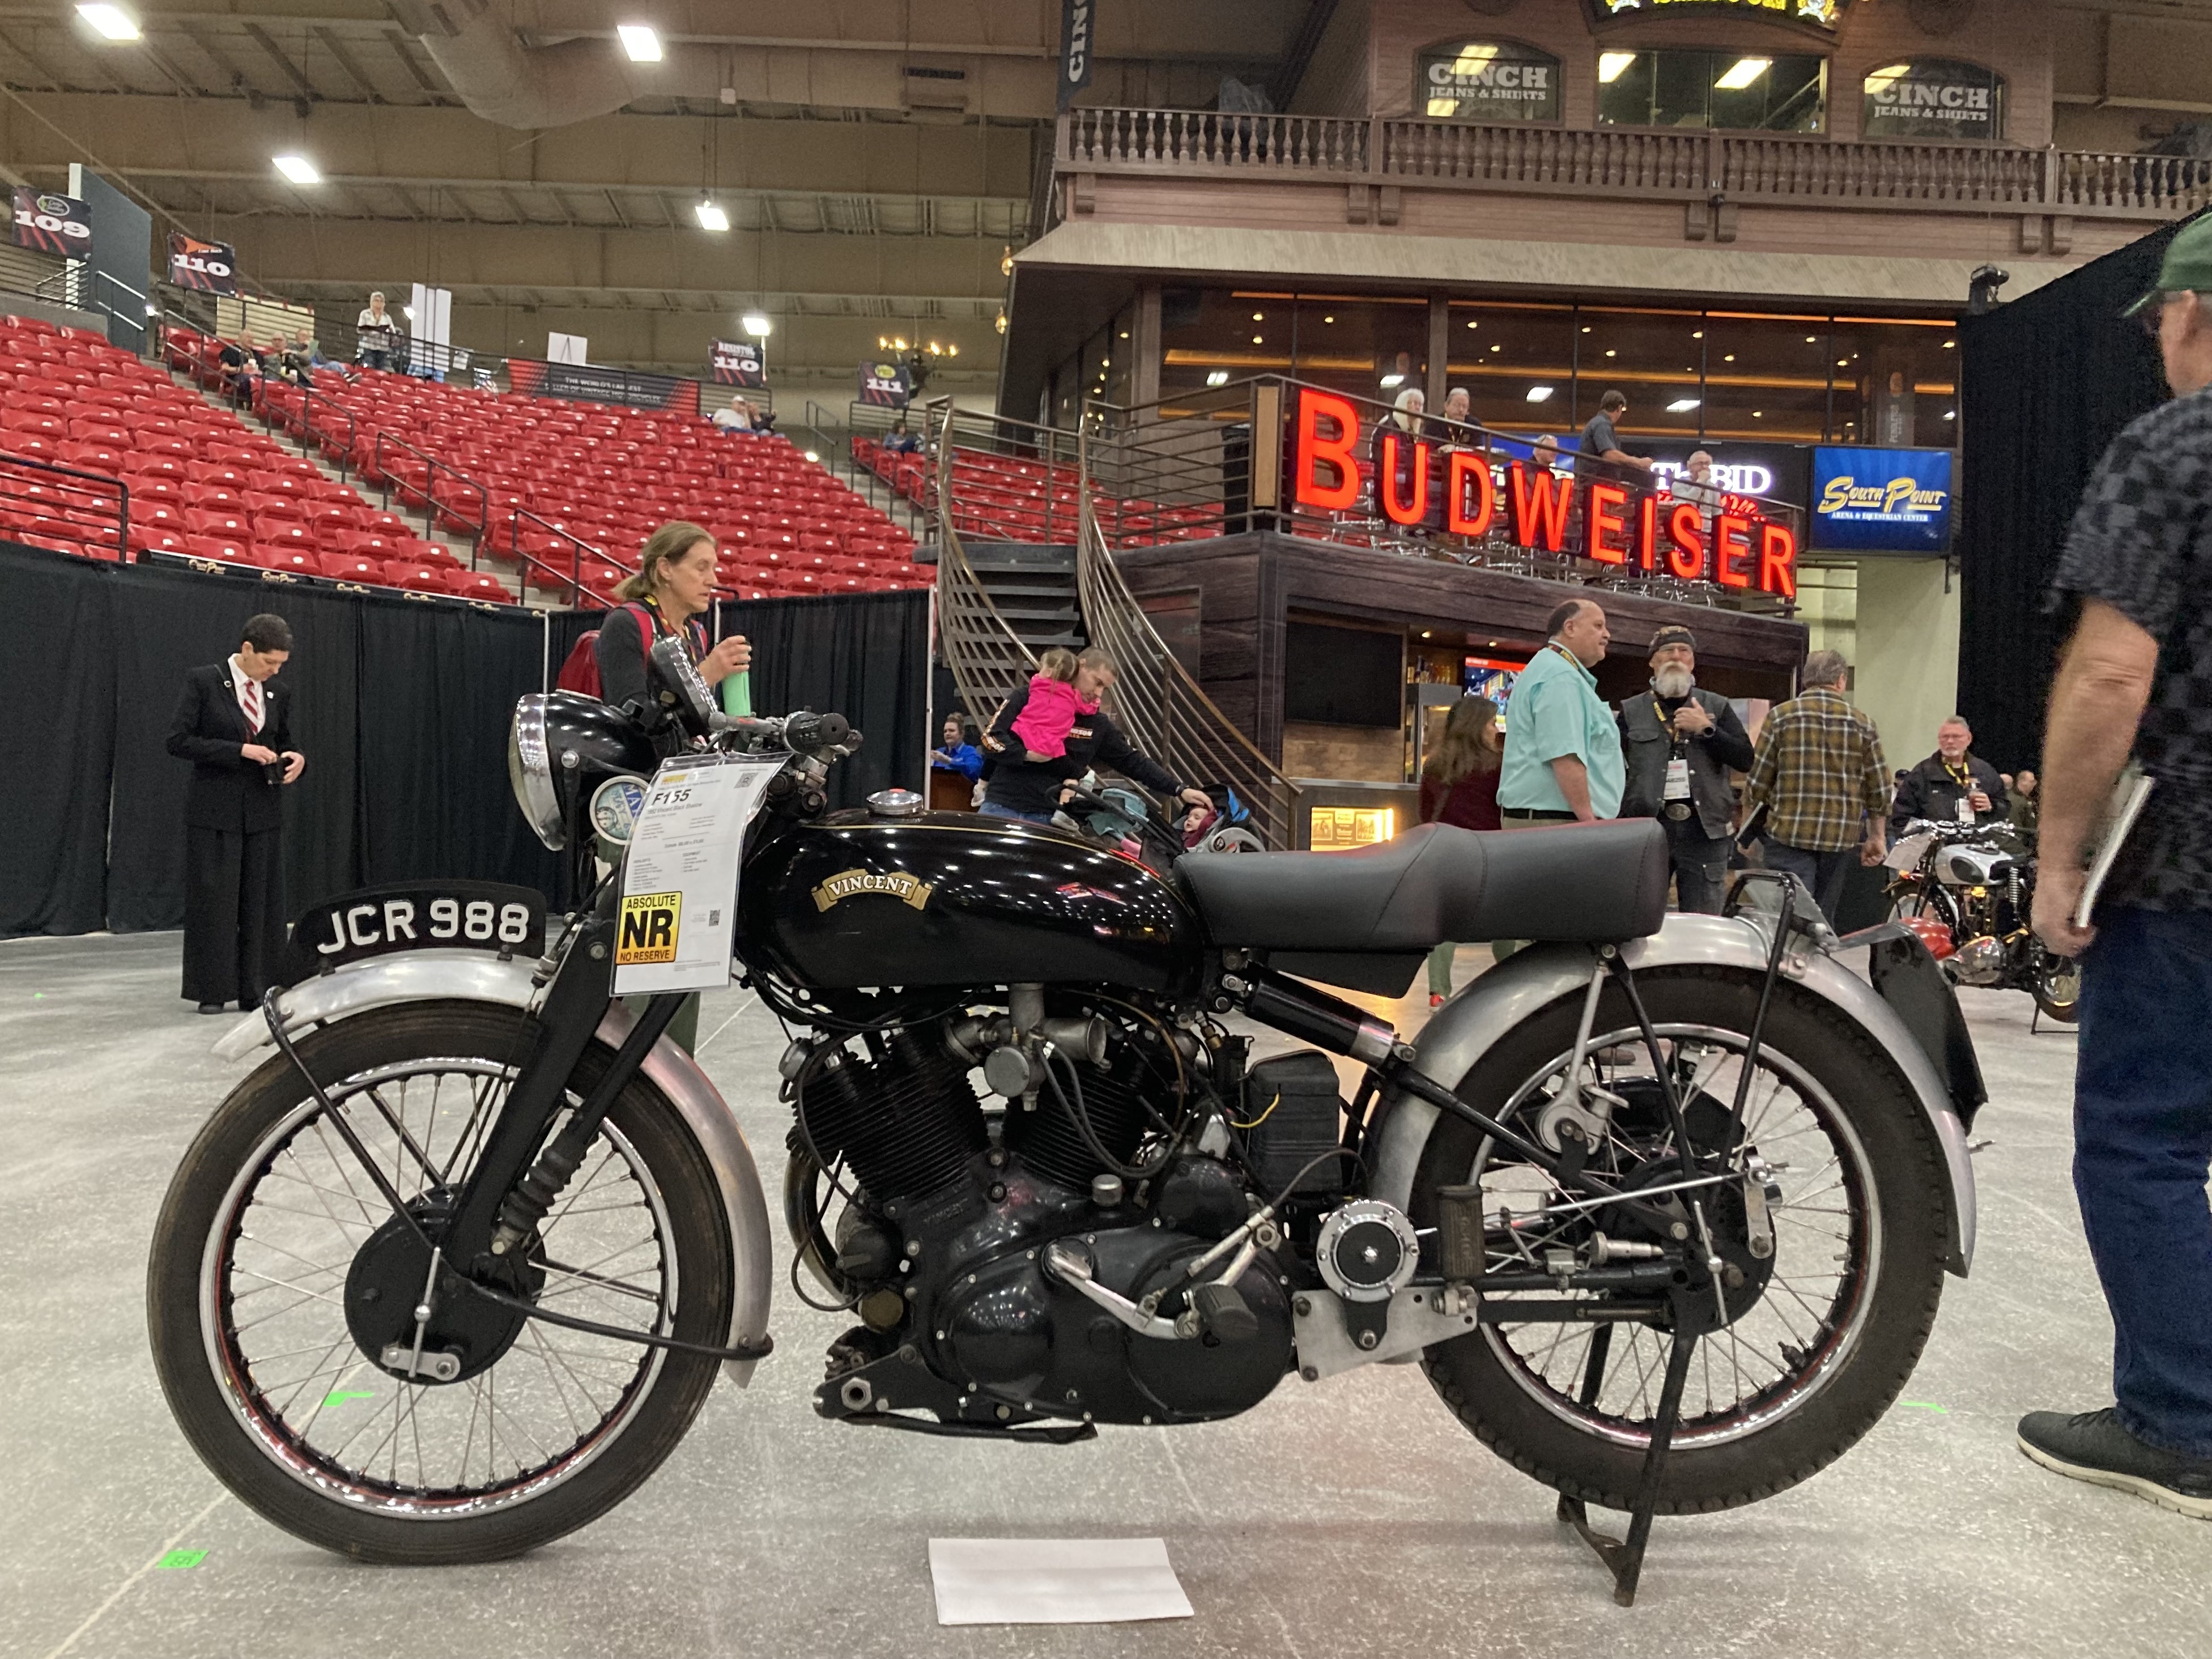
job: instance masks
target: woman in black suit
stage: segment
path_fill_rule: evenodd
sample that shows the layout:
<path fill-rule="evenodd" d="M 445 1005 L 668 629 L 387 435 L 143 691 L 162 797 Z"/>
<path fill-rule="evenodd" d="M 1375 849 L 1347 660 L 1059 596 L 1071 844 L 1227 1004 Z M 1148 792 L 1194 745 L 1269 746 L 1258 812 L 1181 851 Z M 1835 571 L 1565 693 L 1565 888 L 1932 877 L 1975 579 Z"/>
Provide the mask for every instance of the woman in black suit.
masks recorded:
<path fill-rule="evenodd" d="M 291 629 L 283 617 L 264 613 L 247 619 L 239 651 L 224 662 L 190 670 L 167 743 L 169 753 L 194 764 L 186 799 L 186 900 L 182 994 L 204 1014 L 218 1013 L 234 999 L 246 1012 L 258 1006 L 283 948 L 284 923 L 282 890 L 280 786 L 295 781 L 305 765 L 304 755 L 291 747 L 289 691 L 272 682 L 293 648 Z"/>

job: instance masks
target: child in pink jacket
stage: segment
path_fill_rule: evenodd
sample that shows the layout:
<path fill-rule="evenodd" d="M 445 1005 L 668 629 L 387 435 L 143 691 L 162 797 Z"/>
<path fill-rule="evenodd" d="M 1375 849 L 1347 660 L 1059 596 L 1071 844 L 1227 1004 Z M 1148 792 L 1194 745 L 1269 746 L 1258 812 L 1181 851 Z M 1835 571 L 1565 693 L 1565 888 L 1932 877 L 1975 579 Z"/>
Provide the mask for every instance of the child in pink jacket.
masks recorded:
<path fill-rule="evenodd" d="M 1031 677 L 1026 706 L 1012 724 L 1012 732 L 1025 746 L 1028 760 L 1033 763 L 1064 757 L 1068 735 L 1079 719 L 1097 713 L 1098 704 L 1081 698 L 1073 684 L 1078 662 L 1074 653 L 1058 647 L 1047 649 L 1040 657 L 1038 672 Z"/>

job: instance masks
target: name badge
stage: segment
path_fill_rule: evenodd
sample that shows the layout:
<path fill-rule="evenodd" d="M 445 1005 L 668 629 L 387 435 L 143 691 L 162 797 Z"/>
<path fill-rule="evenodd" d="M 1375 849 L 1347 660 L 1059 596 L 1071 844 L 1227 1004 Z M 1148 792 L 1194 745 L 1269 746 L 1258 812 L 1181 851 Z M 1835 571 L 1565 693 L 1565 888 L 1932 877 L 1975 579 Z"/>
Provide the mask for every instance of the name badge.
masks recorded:
<path fill-rule="evenodd" d="M 1962 793 L 1957 803 L 1957 820 L 1962 823 L 1972 824 L 1976 822 L 1976 815 L 1969 795 Z"/>
<path fill-rule="evenodd" d="M 1688 764 L 1686 757 L 1669 758 L 1667 763 L 1662 799 L 1669 801 L 1690 799 L 1692 793 Z"/>

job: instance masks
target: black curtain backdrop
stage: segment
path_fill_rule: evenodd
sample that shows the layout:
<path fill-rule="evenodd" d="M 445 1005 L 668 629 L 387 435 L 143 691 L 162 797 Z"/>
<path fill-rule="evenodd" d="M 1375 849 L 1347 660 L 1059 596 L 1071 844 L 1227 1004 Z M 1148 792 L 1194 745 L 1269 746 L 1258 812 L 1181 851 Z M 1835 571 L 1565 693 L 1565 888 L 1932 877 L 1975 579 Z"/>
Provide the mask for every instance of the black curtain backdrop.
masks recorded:
<path fill-rule="evenodd" d="M 183 803 L 190 768 L 167 754 L 166 740 L 186 670 L 234 652 L 248 616 L 268 610 L 292 624 L 295 649 L 282 676 L 293 697 L 292 736 L 309 763 L 286 798 L 286 914 L 356 887 L 437 876 L 518 882 L 559 898 L 560 862 L 530 834 L 511 798 L 504 754 L 514 700 L 547 685 L 574 642 L 600 613 L 521 613 L 152 567 L 107 565 L 0 543 L 0 677 L 40 732 L 32 763 L 18 769 L 11 854 L 0 861 L 0 935 L 174 929 L 183 920 Z M 929 595 L 910 592 L 732 604 L 723 607 L 722 627 L 754 641 L 754 704 L 764 714 L 807 708 L 845 713 L 867 737 L 860 753 L 831 771 L 833 801 L 851 805 L 890 784 L 921 787 L 926 740 Z"/>
<path fill-rule="evenodd" d="M 0 602 L 15 623 L 0 650 L 8 685 L 45 686 L 57 738 L 48 763 L 33 770 L 19 823 L 27 827 L 0 878 L 0 933 L 145 931 L 180 927 L 183 915 L 183 800 L 190 769 L 167 754 L 166 740 L 185 670 L 234 652 L 247 616 L 271 611 L 291 623 L 296 648 L 282 677 L 293 695 L 292 735 L 309 764 L 286 795 L 286 912 L 356 887 L 428 876 L 506 880 L 557 891 L 559 862 L 534 840 L 512 801 L 504 758 L 514 701 L 543 686 L 546 623 L 538 617 L 139 566 L 99 565 L 33 550 L 0 547 Z"/>
<path fill-rule="evenodd" d="M 860 752 L 830 769 L 830 785 L 832 805 L 859 805 L 872 793 L 896 785 L 919 790 L 925 787 L 929 682 L 929 593 L 911 592 L 727 603 L 720 605 L 720 632 L 744 634 L 753 647 L 750 686 L 754 711 L 765 716 L 803 709 L 843 714 L 866 737 Z M 599 625 L 604 612 L 561 612 L 551 619 L 550 654 L 555 675 L 577 639 Z"/>
<path fill-rule="evenodd" d="M 81 578 L 82 560 L 0 544 L 0 587 L 8 625 L 0 630 L 0 682 L 28 726 L 15 739 L 22 758 L 12 770 L 9 846 L 0 861 L 0 933 L 76 933 L 103 927 L 108 777 L 115 734 L 114 707 L 106 662 L 107 593 L 104 586 Z"/>
<path fill-rule="evenodd" d="M 1960 326 L 1963 438 L 1959 543 L 1961 577 L 1959 708 L 1974 727 L 1977 750 L 2005 770 L 2033 764 L 2040 751 L 2045 695 L 2067 619 L 2045 614 L 2045 593 L 2082 489 L 2106 446 L 2123 427 L 2168 396 L 2156 347 L 2136 322 L 2118 313 L 2152 285 L 2176 223 Z"/>

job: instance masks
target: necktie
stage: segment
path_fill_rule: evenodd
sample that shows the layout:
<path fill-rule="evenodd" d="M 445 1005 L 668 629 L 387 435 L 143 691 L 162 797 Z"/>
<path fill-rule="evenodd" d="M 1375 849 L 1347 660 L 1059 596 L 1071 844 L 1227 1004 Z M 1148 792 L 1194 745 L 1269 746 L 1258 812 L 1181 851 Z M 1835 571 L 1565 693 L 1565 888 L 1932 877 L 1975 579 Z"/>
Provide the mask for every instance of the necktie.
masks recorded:
<path fill-rule="evenodd" d="M 249 678 L 243 681 L 245 709 L 250 730 L 258 735 L 262 725 L 261 696 L 258 683 Z"/>

